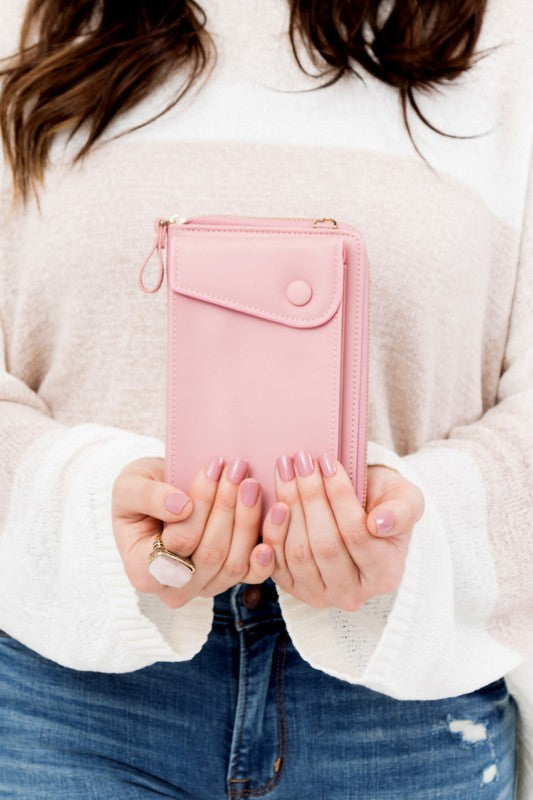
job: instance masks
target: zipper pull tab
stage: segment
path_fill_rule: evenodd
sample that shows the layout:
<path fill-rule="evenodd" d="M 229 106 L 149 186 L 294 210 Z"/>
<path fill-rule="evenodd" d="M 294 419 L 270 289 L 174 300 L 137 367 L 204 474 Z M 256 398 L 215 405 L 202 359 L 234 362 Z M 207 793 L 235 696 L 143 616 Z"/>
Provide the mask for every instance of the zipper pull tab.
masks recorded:
<path fill-rule="evenodd" d="M 146 293 L 156 293 L 160 288 L 164 279 L 164 264 L 162 250 L 166 247 L 167 229 L 172 220 L 168 220 L 158 219 L 155 223 L 155 237 L 153 245 L 147 257 L 141 267 L 138 278 L 138 284 L 141 290 Z M 153 287 L 148 287 L 144 282 L 144 278 L 145 272 L 156 250 L 158 259 L 158 271 L 156 283 Z"/>

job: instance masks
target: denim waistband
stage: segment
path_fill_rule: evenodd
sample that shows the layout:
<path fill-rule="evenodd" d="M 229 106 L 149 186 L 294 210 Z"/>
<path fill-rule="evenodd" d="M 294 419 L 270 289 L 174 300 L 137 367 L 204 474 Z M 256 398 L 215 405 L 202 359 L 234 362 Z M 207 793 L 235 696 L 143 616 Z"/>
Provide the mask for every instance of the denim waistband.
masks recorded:
<path fill-rule="evenodd" d="M 273 580 L 269 579 L 261 584 L 239 584 L 214 598 L 214 616 L 216 621 L 220 622 L 233 623 L 236 627 L 249 629 L 268 622 L 282 622 L 281 610 L 278 601 L 278 595 Z"/>

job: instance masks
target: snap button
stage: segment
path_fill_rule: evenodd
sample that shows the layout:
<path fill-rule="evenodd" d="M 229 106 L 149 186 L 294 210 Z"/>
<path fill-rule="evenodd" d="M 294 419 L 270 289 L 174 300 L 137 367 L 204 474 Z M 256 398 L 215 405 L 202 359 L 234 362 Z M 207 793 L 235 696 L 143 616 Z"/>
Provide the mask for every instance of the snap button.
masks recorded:
<path fill-rule="evenodd" d="M 298 306 L 303 306 L 309 302 L 313 294 L 311 286 L 304 280 L 294 280 L 287 288 L 287 297 L 292 304 Z"/>
<path fill-rule="evenodd" d="M 253 585 L 245 588 L 242 594 L 242 602 L 244 606 L 248 609 L 254 609 L 258 607 L 261 603 L 263 599 L 263 593 L 262 589 L 258 586 Z"/>

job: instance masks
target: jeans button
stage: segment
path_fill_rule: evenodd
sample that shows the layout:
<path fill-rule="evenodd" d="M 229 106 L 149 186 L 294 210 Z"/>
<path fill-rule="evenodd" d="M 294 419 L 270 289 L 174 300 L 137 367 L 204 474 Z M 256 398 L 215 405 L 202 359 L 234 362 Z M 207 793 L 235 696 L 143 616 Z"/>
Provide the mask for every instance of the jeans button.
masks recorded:
<path fill-rule="evenodd" d="M 263 599 L 263 591 L 261 587 L 256 585 L 252 585 L 245 588 L 242 594 L 242 604 L 248 609 L 252 610 L 257 608 L 261 603 Z"/>

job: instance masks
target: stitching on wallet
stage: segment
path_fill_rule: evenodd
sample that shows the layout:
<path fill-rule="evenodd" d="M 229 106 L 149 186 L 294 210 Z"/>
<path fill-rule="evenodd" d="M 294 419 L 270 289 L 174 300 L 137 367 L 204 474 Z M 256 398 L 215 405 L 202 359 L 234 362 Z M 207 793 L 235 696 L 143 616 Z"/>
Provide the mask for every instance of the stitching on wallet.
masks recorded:
<path fill-rule="evenodd" d="M 355 437 L 359 438 L 359 432 L 357 426 L 357 411 L 361 389 L 361 381 L 352 373 L 353 380 L 351 384 L 354 388 L 352 392 L 352 423 L 350 455 L 350 474 L 355 475 Z M 356 274 L 357 278 L 357 283 L 356 304 L 359 309 L 360 306 L 361 292 L 361 278 L 359 269 Z M 360 348 L 360 339 L 359 335 L 360 321 L 357 321 L 355 339 L 356 354 Z M 361 260 L 361 247 L 360 240 L 353 237 L 357 248 L 357 258 L 359 264 Z"/>
<path fill-rule="evenodd" d="M 308 323 L 319 322 L 327 318 L 334 306 L 342 263 L 339 268 L 341 247 L 337 247 L 334 259 L 334 281 L 333 298 L 324 312 L 317 317 L 307 318 L 296 316 L 291 316 L 269 311 L 264 308 L 241 303 L 236 303 L 229 298 L 195 289 L 184 284 L 177 282 L 180 289 L 195 296 L 230 304 L 233 309 L 253 311 L 268 315 L 268 317 L 290 322 L 304 321 Z M 233 228 L 229 231 L 225 229 L 215 229 L 207 230 L 188 227 L 187 231 L 200 230 L 204 233 L 236 233 L 259 234 L 271 234 L 273 231 L 240 229 Z M 282 231 L 283 234 L 296 235 L 311 235 L 318 236 L 333 235 L 317 232 L 290 232 Z M 176 243 L 173 262 L 173 274 L 177 276 L 179 252 Z"/>
<path fill-rule="evenodd" d="M 334 448 L 335 440 L 335 430 L 337 426 L 337 435 L 338 435 L 342 416 L 341 411 L 341 394 L 342 388 L 340 385 L 340 376 L 342 372 L 342 366 L 338 359 L 338 346 L 339 326 L 340 324 L 338 312 L 335 318 L 333 362 L 334 368 L 333 399 L 331 417 L 331 428 L 330 449 L 332 453 L 339 452 L 339 448 Z M 344 303 L 341 302 L 342 314 L 344 314 Z M 340 409 L 338 415 L 336 413 L 336 408 Z M 338 419 L 337 425 L 335 424 L 337 415 Z"/>

